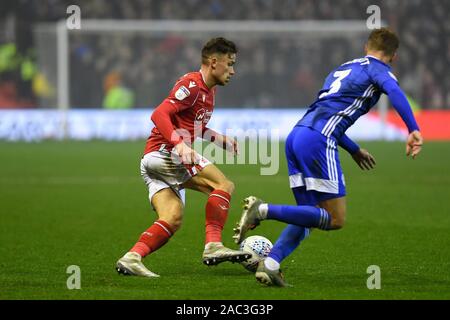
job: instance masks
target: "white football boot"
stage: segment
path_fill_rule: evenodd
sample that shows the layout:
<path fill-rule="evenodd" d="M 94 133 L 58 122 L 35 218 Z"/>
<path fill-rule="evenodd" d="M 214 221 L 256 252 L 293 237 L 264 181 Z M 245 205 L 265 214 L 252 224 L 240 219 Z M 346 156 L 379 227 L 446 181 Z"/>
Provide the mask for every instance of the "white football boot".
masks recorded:
<path fill-rule="evenodd" d="M 221 242 L 209 242 L 205 247 L 203 254 L 203 263 L 208 266 L 216 265 L 222 262 L 229 261 L 234 263 L 236 262 L 240 262 L 248 260 L 252 254 L 238 250 L 233 250 L 224 246 Z"/>
<path fill-rule="evenodd" d="M 128 252 L 121 258 L 117 261 L 116 266 L 116 270 L 119 274 L 128 275 L 140 276 L 152 278 L 153 277 L 160 277 L 159 275 L 152 272 L 146 268 L 142 261 L 142 257 L 138 253 L 132 252 Z"/>
<path fill-rule="evenodd" d="M 263 260 L 259 262 L 255 276 L 257 281 L 265 285 L 270 286 L 287 287 L 291 287 L 293 286 L 285 282 L 283 273 L 279 270 L 271 270 L 267 269 L 264 263 L 264 260 Z"/>
<path fill-rule="evenodd" d="M 233 229 L 234 233 L 233 238 L 236 243 L 241 243 L 245 236 L 245 234 L 248 230 L 253 229 L 261 223 L 259 222 L 263 219 L 259 210 L 259 205 L 263 203 L 263 201 L 253 196 L 250 196 L 244 199 L 243 211 L 240 220 L 237 224 L 236 228 Z"/>

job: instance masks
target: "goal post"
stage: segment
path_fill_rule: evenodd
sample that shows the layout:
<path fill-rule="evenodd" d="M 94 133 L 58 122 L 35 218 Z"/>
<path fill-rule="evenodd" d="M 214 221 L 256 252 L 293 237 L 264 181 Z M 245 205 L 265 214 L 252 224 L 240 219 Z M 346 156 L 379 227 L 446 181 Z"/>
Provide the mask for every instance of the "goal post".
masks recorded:
<path fill-rule="evenodd" d="M 103 84 L 109 72 L 117 71 L 123 75 L 125 84 L 132 89 L 136 97 L 135 104 L 137 108 L 152 108 L 165 97 L 172 83 L 182 74 L 196 69 L 200 65 L 199 52 L 204 41 L 213 36 L 225 36 L 237 43 L 239 50 L 236 68 L 237 75 L 230 84 L 231 89 L 219 90 L 216 103 L 219 107 L 268 108 L 306 108 L 314 99 L 326 76 L 331 69 L 344 62 L 363 55 L 363 47 L 369 33 L 365 20 L 248 21 L 234 20 L 217 21 L 203 20 L 88 20 L 81 20 L 81 29 L 69 30 L 64 19 L 54 24 L 37 25 L 35 37 L 44 54 L 55 47 L 54 60 L 44 59 L 38 51 L 39 65 L 50 73 L 49 78 L 53 80 L 56 94 L 53 101 L 44 101 L 40 106 L 58 108 L 63 113 L 72 108 L 101 108 Z M 388 106 L 388 99 L 382 98 L 378 104 L 379 113 L 384 122 Z M 53 38 L 56 44 L 46 45 Z"/>

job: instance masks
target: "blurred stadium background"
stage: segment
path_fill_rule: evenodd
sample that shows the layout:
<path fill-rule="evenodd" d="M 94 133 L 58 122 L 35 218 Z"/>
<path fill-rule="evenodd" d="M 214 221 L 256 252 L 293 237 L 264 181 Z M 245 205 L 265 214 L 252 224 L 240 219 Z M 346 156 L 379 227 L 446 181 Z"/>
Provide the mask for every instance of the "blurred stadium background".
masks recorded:
<path fill-rule="evenodd" d="M 199 68 L 199 51 L 206 38 L 223 34 L 234 40 L 240 49 L 236 76 L 228 88 L 218 91 L 217 109 L 231 108 L 264 110 L 277 109 L 288 117 L 298 118 L 300 111 L 312 102 L 324 78 L 331 69 L 343 62 L 363 55 L 363 45 L 370 30 L 365 27 L 368 5 L 379 5 L 383 23 L 398 32 L 401 42 L 398 61 L 393 68 L 411 102 L 427 139 L 450 139 L 448 127 L 450 103 L 450 26 L 448 20 L 450 1 L 352 1 L 282 1 L 260 0 L 238 1 L 231 5 L 225 0 L 189 1 L 160 0 L 112 1 L 67 1 L 59 0 L 37 1 L 7 1 L 2 1 L 0 15 L 0 109 L 39 110 L 63 109 L 92 110 L 106 109 L 147 110 L 142 113 L 125 113 L 119 121 L 117 115 L 90 114 L 86 117 L 97 120 L 86 124 L 85 113 L 64 115 L 48 113 L 2 113 L 3 120 L 0 126 L 0 139 L 15 140 L 35 140 L 66 136 L 83 139 L 96 138 L 124 139 L 145 137 L 149 129 L 148 110 L 157 106 L 180 75 Z M 395 113 L 381 114 L 380 120 L 375 112 L 348 133 L 356 139 L 399 139 L 405 135 L 404 128 Z M 66 9 L 73 3 L 81 8 L 81 30 L 65 29 Z M 119 124 L 123 134 L 113 137 L 91 133 L 106 131 Z M 376 128 L 370 136 L 364 129 L 371 125 Z M 61 126 L 70 128 L 71 132 L 59 132 Z M 144 129 L 136 133 L 136 122 Z M 225 116 L 219 113 L 215 117 L 219 121 Z M 42 124 L 42 117 L 50 120 Z M 329 24 L 328 28 L 314 29 Z M 57 34 L 62 25 L 63 34 Z M 248 31 L 252 26 L 257 32 Z M 267 129 L 267 122 L 260 124 Z"/>
<path fill-rule="evenodd" d="M 0 299 L 450 299 L 450 216 L 448 212 L 450 145 L 450 1 L 444 0 L 244 0 L 106 0 L 80 1 L 50 0 L 1 0 L 0 5 L 0 231 Z M 239 46 L 235 77 L 227 87 L 219 89 L 211 125 L 219 131 L 226 129 L 279 129 L 283 137 L 313 100 L 327 72 L 343 62 L 363 55 L 363 46 L 369 32 L 365 27 L 368 5 L 379 5 L 383 23 L 399 33 L 401 45 L 394 72 L 409 97 L 426 140 L 423 152 L 417 160 L 408 162 L 403 153 L 406 130 L 393 110 L 383 103 L 349 130 L 349 135 L 358 140 L 394 140 L 362 143 L 378 160 L 377 170 L 362 173 L 344 151 L 341 159 L 347 182 L 349 209 L 347 227 L 336 233 L 316 233 L 286 260 L 283 266 L 288 280 L 295 287 L 284 290 L 262 289 L 248 272 L 239 266 L 224 264 L 212 269 L 202 266 L 200 256 L 203 248 L 204 196 L 189 191 L 183 227 L 169 244 L 146 260 L 151 270 L 163 275 L 156 281 L 117 277 L 113 265 L 155 216 L 146 200 L 146 190 L 139 176 L 138 163 L 152 124 L 149 118 L 152 110 L 167 94 L 177 77 L 199 67 L 201 45 L 212 35 L 227 35 Z M 282 144 L 280 144 L 280 171 L 274 176 L 260 176 L 261 165 L 219 165 L 236 186 L 229 218 L 224 231 L 224 243 L 231 246 L 232 228 L 240 213 L 240 200 L 251 194 L 280 203 L 294 203 L 288 185 Z M 66 290 L 66 268 L 73 264 L 80 266 L 82 273 L 82 290 Z M 368 290 L 366 268 L 373 264 L 379 265 L 382 272 L 382 290 Z M 81 8 L 81 30 L 65 30 L 68 6 L 74 4 Z M 284 225 L 267 223 L 253 231 L 275 241 Z"/>

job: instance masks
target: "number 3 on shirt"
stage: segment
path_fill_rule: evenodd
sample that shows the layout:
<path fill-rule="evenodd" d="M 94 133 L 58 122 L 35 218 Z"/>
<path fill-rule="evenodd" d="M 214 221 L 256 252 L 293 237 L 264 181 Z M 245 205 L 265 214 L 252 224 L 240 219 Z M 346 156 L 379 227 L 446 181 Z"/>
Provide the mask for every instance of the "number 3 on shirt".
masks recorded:
<path fill-rule="evenodd" d="M 341 81 L 350 74 L 352 70 L 350 69 L 347 70 L 337 71 L 332 75 L 335 77 L 337 77 L 337 79 L 332 82 L 328 91 L 323 93 L 318 97 L 321 98 L 322 98 L 328 95 L 338 92 L 341 86 Z"/>

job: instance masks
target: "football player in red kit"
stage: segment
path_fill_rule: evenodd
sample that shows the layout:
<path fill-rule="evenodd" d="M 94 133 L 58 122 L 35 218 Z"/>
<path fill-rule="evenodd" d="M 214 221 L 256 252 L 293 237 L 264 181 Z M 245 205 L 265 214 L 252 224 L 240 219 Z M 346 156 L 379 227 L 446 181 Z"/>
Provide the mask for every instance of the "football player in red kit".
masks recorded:
<path fill-rule="evenodd" d="M 234 74 L 237 49 L 234 43 L 224 38 L 213 38 L 206 43 L 202 50 L 202 61 L 200 71 L 186 74 L 178 80 L 168 96 L 154 111 L 151 118 L 155 125 L 147 142 L 141 162 L 141 174 L 148 188 L 150 201 L 159 218 L 140 237 L 137 243 L 121 258 L 117 261 L 116 269 L 119 273 L 149 277 L 159 277 L 144 266 L 142 259 L 164 245 L 181 226 L 184 208 L 184 187 L 208 194 L 206 206 L 206 234 L 203 261 L 206 265 L 214 265 L 225 261 L 238 262 L 248 259 L 250 255 L 241 251 L 229 249 L 222 244 L 222 231 L 227 218 L 231 195 L 234 190 L 234 184 L 212 163 L 192 149 L 191 145 L 197 137 L 203 137 L 237 155 L 237 145 L 235 139 L 217 133 L 206 126 L 213 112 L 216 85 L 226 85 Z"/>

